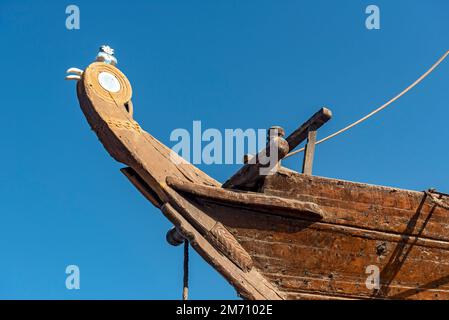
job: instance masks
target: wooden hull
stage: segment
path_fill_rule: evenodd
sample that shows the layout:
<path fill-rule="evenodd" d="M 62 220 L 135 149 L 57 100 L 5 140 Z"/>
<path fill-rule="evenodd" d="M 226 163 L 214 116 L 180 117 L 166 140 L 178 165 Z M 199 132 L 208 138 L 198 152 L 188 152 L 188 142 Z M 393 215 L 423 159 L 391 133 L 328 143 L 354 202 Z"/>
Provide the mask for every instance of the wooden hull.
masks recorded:
<path fill-rule="evenodd" d="M 217 182 L 190 164 L 174 162 L 170 150 L 138 126 L 123 104 L 109 98 L 96 83 L 96 74 L 106 71 L 125 77 L 113 67 L 96 63 L 87 68 L 78 86 L 78 95 L 83 112 L 106 149 L 114 158 L 128 166 L 124 173 L 151 203 L 160 209 L 203 258 L 227 279 L 242 297 L 249 299 L 449 299 L 449 210 L 435 202 L 433 197 L 423 193 L 303 175 L 281 168 L 276 174 L 266 177 L 254 192 L 225 189 Z M 375 270 L 379 270 L 379 287 L 372 281 Z"/>
<path fill-rule="evenodd" d="M 423 193 L 367 185 L 317 177 L 306 176 L 282 170 L 276 175 L 268 177 L 262 189 L 266 194 L 285 195 L 291 198 L 314 201 L 327 213 L 321 221 L 313 221 L 299 217 L 275 215 L 248 207 L 234 207 L 205 198 L 187 194 L 183 195 L 206 214 L 221 222 L 234 236 L 251 257 L 255 267 L 276 289 L 283 298 L 291 299 L 449 299 L 449 248 L 448 235 L 445 231 L 448 226 L 448 211 L 436 205 Z M 366 282 L 371 273 L 369 266 L 376 266 L 380 272 L 380 289 L 367 287 Z"/>

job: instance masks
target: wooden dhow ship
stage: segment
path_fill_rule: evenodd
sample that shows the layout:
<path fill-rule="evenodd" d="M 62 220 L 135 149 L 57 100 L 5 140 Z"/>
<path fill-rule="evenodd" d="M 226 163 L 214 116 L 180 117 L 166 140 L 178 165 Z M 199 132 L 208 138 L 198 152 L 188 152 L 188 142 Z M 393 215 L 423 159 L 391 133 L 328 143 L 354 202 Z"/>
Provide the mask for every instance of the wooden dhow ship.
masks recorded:
<path fill-rule="evenodd" d="M 113 52 L 109 47 L 103 47 L 97 59 L 84 70 L 70 68 L 68 79 L 77 80 L 77 95 L 84 115 L 106 150 L 115 160 L 127 166 L 121 170 L 135 187 L 170 220 L 175 227 L 166 234 L 169 243 L 176 245 L 188 240 L 192 247 L 233 286 L 242 298 L 251 299 L 449 299 L 449 210 L 447 195 L 432 190 L 419 192 L 313 176 L 311 172 L 317 129 L 331 118 L 331 112 L 324 107 L 285 139 L 281 128 L 268 140 L 266 150 L 248 160 L 237 173 L 221 184 L 191 164 L 184 161 L 170 149 L 140 127 L 133 117 L 132 89 L 127 77 L 116 67 Z M 280 160 L 304 141 L 307 143 L 302 174 L 280 166 Z M 264 155 L 277 158 L 272 174 L 260 175 Z"/>

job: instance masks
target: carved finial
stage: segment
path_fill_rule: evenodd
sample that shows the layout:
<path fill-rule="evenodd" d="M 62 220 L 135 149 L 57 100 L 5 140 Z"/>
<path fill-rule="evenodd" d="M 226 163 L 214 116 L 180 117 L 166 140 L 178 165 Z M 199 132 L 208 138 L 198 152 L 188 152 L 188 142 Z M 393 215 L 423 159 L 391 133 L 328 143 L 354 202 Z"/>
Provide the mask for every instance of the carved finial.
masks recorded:
<path fill-rule="evenodd" d="M 272 139 L 277 137 L 281 137 L 281 138 L 285 136 L 285 131 L 282 127 L 278 126 L 273 126 L 268 129 L 267 138 L 267 142 L 268 142 Z"/>
<path fill-rule="evenodd" d="M 115 56 L 114 55 L 114 49 L 107 45 L 102 45 L 99 49 L 99 51 L 96 58 L 96 61 L 103 62 L 113 65 L 115 65 L 117 64 L 117 60 Z"/>

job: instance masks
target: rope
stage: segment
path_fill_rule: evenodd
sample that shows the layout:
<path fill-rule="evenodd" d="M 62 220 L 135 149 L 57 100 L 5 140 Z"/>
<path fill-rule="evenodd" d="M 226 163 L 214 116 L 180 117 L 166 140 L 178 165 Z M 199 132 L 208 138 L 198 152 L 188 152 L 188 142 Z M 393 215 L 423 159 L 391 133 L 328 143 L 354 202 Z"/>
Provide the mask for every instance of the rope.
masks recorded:
<path fill-rule="evenodd" d="M 365 121 L 384 109 L 400 98 L 416 86 L 421 82 L 428 76 L 446 59 L 449 54 L 449 49 L 434 65 L 413 83 L 393 98 L 378 108 L 373 111 L 362 118 L 354 122 L 340 130 L 316 142 L 316 145 L 320 144 L 337 136 L 349 130 L 359 124 Z M 305 150 L 305 147 L 296 151 L 289 153 L 284 159 L 299 153 Z"/>
<path fill-rule="evenodd" d="M 189 261 L 189 244 L 188 240 L 185 240 L 184 243 L 184 264 L 183 284 L 183 288 L 182 299 L 184 300 L 188 300 L 188 282 L 189 278 L 188 277 L 189 269 L 188 265 Z"/>

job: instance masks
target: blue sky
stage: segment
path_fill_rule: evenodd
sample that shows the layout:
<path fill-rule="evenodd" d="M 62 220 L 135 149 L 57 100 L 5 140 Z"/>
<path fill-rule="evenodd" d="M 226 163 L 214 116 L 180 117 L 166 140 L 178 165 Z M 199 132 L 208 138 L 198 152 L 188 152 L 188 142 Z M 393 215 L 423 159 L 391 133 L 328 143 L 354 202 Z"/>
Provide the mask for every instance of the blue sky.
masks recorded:
<path fill-rule="evenodd" d="M 115 48 L 120 68 L 133 84 L 135 117 L 146 130 L 168 145 L 171 131 L 177 128 L 191 128 L 193 120 L 201 120 L 204 128 L 266 128 L 278 124 L 290 132 L 323 105 L 334 111 L 334 119 L 319 131 L 319 137 L 329 134 L 364 115 L 401 91 L 431 66 L 449 47 L 449 4 L 448 0 L 342 1 L 107 1 L 0 1 L 0 48 L 2 109 L 0 175 L 0 298 L 81 299 L 180 299 L 182 283 L 182 249 L 167 246 L 164 235 L 170 226 L 167 220 L 140 195 L 119 171 L 122 166 L 108 156 L 87 124 L 79 108 L 74 82 L 64 82 L 65 70 L 72 66 L 84 68 L 94 59 L 99 45 L 106 43 Z M 348 133 L 318 147 L 314 171 L 317 175 L 418 190 L 434 187 L 449 192 L 448 147 L 449 60 L 418 87 L 379 115 Z M 196 255 L 192 253 L 190 297 L 194 299 L 236 299 L 235 291 L 222 277 Z M 201 169 L 222 182 L 239 168 L 235 165 L 200 165 Z M 65 289 L 65 267 L 71 264 L 79 265 L 81 272 L 81 290 Z M 365 29 L 365 8 L 370 4 L 379 5 L 381 12 L 381 30 Z M 65 29 L 65 7 L 70 4 L 78 5 L 81 12 L 81 30 Z M 283 164 L 297 170 L 301 168 L 301 157 L 294 157 Z"/>

